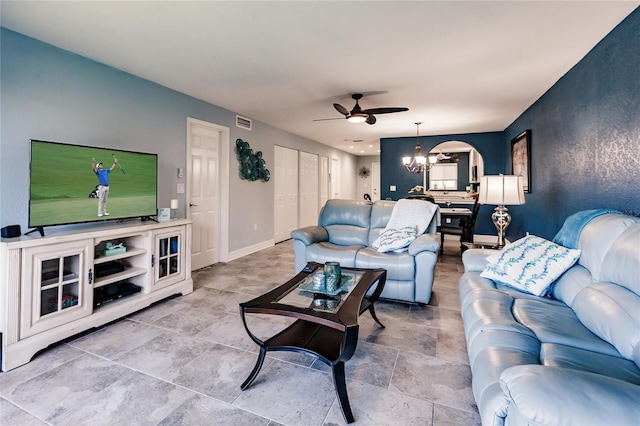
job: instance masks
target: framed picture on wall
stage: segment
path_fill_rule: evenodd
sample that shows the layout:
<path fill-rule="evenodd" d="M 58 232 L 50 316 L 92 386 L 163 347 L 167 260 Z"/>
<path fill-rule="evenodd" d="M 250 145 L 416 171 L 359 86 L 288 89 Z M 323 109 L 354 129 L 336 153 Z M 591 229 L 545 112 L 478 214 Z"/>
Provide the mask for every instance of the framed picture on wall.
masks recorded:
<path fill-rule="evenodd" d="M 531 134 L 531 130 L 529 129 L 523 132 L 515 138 L 511 140 L 511 163 L 512 167 L 511 171 L 513 175 L 523 176 L 523 185 L 525 193 L 531 193 L 531 165 L 530 154 Z"/>

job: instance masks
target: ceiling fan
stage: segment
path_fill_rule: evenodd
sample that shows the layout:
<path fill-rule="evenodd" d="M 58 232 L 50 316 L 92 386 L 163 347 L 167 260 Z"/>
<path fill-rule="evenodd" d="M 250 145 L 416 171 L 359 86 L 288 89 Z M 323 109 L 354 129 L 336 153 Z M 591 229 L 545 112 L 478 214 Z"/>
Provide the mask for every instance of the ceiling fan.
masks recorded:
<path fill-rule="evenodd" d="M 358 123 L 365 122 L 368 124 L 372 125 L 376 123 L 376 119 L 375 114 L 384 114 L 408 111 L 408 108 L 404 107 L 386 107 L 366 109 L 363 110 L 360 106 L 358 101 L 364 96 L 358 92 L 350 96 L 357 102 L 351 111 L 350 111 L 338 103 L 333 104 L 334 108 L 343 115 L 348 121 Z M 326 119 L 317 119 L 312 121 L 322 121 L 340 119 L 342 118 L 330 118 Z"/>

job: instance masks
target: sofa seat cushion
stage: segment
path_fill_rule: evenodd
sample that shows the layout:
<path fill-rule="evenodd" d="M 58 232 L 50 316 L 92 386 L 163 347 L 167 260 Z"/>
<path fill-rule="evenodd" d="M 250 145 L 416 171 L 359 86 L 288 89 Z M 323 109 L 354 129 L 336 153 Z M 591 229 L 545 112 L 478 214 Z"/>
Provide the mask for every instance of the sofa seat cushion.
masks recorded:
<path fill-rule="evenodd" d="M 516 299 L 513 308 L 513 313 L 518 322 L 534 332 L 541 343 L 556 343 L 619 357 L 619 354 L 613 346 L 599 338 L 583 325 L 572 310 L 568 306 L 547 303 L 545 300 Z"/>
<path fill-rule="evenodd" d="M 479 290 L 474 293 L 475 299 L 470 302 L 462 312 L 466 338 L 468 342 L 473 340 L 478 334 L 486 332 L 488 330 L 499 330 L 516 332 L 535 337 L 535 334 L 529 329 L 518 322 L 514 317 L 512 313 L 512 308 L 514 301 L 513 297 L 498 291 L 493 291 Z"/>
<path fill-rule="evenodd" d="M 387 270 L 387 280 L 413 281 L 415 274 L 415 262 L 414 257 L 407 253 L 380 253 L 376 250 L 370 247 L 359 249 L 355 257 L 355 266 L 361 268 L 383 268 Z"/>
<path fill-rule="evenodd" d="M 510 404 L 508 412 L 507 424 L 520 425 L 598 425 L 637 425 L 640 418 L 640 388 L 633 384 L 605 376 L 577 370 L 538 365 L 522 365 L 506 369 L 501 376 L 501 385 L 505 395 L 509 398 Z M 487 421 L 483 421 L 484 424 L 492 424 Z"/>
<path fill-rule="evenodd" d="M 603 375 L 640 385 L 640 369 L 634 362 L 618 357 L 603 354 L 568 346 L 549 343 L 541 344 L 540 357 L 542 365 L 576 369 Z"/>
<path fill-rule="evenodd" d="M 308 246 L 306 253 L 306 262 L 313 261 L 320 263 L 324 263 L 328 261 L 334 261 L 339 262 L 342 267 L 355 267 L 356 253 L 365 246 L 358 245 L 344 246 L 335 244 L 328 242 L 321 242 Z"/>
<path fill-rule="evenodd" d="M 470 365 L 474 365 L 478 354 L 490 348 L 495 351 L 502 351 L 512 353 L 520 353 L 530 361 L 532 358 L 538 364 L 541 345 L 537 338 L 534 336 L 507 330 L 494 329 L 485 331 L 476 335 L 474 339 L 467 341 L 467 349 Z M 497 381 L 498 376 L 494 377 Z"/>

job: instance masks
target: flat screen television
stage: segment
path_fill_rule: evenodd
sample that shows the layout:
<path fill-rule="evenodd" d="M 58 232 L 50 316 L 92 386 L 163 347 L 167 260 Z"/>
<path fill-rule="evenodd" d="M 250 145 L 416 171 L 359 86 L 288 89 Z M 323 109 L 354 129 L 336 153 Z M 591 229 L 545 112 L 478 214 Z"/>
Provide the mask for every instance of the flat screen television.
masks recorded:
<path fill-rule="evenodd" d="M 39 231 L 43 235 L 43 227 L 48 226 L 74 224 L 106 220 L 118 220 L 134 218 L 150 218 L 157 215 L 157 154 L 155 154 L 36 140 L 31 140 L 29 218 L 29 227 Z M 99 171 L 100 163 L 108 178 L 108 192 L 102 191 L 107 195 L 105 212 L 99 212 L 100 194 L 98 176 L 94 169 Z"/>

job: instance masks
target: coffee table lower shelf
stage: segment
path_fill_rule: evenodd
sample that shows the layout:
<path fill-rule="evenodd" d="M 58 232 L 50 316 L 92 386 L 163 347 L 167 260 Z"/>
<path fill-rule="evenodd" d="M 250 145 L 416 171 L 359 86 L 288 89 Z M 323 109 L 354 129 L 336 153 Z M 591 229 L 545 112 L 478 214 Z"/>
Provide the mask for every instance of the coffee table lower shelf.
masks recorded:
<path fill-rule="evenodd" d="M 240 313 L 243 324 L 248 335 L 260 348 L 257 361 L 253 369 L 241 386 L 242 391 L 247 389 L 255 380 L 261 369 L 268 351 L 286 351 L 310 354 L 331 367 L 336 392 L 346 423 L 353 423 L 354 419 L 347 393 L 345 370 L 345 362 L 351 359 L 356 350 L 359 326 L 356 319 L 365 311 L 369 311 L 373 318 L 382 328 L 384 326 L 375 315 L 374 304 L 382 291 L 386 278 L 386 271 L 382 269 L 376 270 L 360 269 L 364 277 L 356 286 L 336 313 L 315 312 L 311 309 L 289 306 L 276 302 L 305 277 L 305 273 L 301 273 L 288 282 L 266 294 L 248 302 L 240 304 Z M 296 318 L 296 321 L 283 330 L 263 342 L 250 331 L 245 318 L 246 313 L 281 315 Z M 364 294 L 377 282 L 377 287 L 369 297 Z M 305 269 L 311 271 L 318 265 L 310 263 Z"/>

